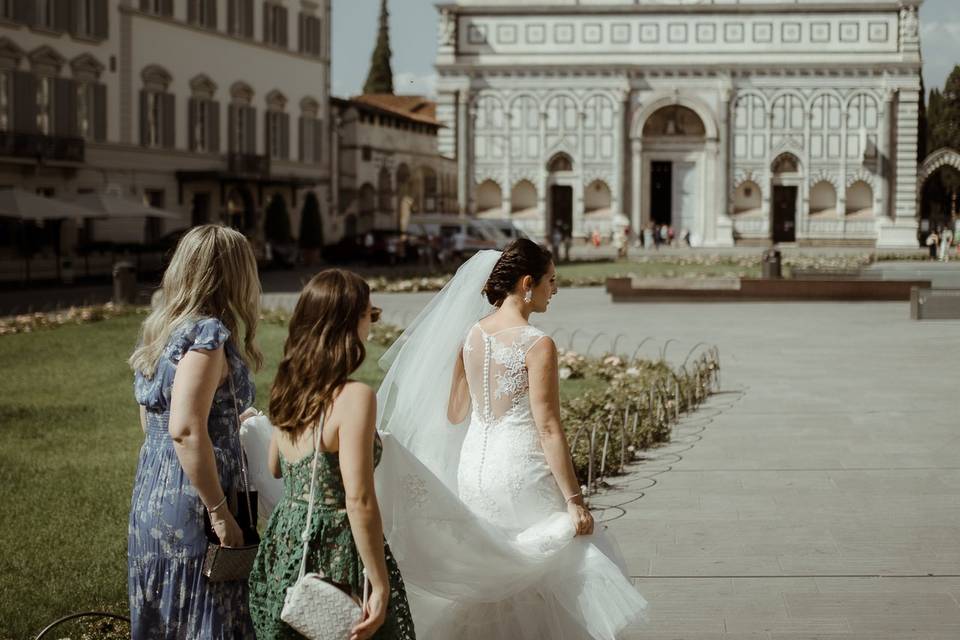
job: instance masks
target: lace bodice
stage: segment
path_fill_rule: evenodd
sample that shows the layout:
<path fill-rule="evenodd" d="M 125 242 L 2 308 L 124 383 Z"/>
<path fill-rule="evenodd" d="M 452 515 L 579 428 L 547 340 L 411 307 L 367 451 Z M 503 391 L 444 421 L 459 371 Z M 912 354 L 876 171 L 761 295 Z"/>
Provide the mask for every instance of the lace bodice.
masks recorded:
<path fill-rule="evenodd" d="M 514 327 L 491 333 L 486 332 L 477 323 L 469 332 L 464 343 L 463 356 L 468 387 L 470 391 L 474 414 L 488 425 L 497 422 L 522 402 L 527 395 L 529 381 L 525 358 L 528 352 L 545 334 L 535 327 L 528 325 Z"/>

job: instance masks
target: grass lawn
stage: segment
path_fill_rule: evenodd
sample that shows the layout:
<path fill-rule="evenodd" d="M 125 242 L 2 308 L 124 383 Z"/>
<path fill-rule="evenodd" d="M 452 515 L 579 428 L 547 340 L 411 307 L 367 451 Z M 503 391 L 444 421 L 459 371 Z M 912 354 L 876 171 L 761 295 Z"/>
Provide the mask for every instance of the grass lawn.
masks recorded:
<path fill-rule="evenodd" d="M 132 375 L 125 362 L 136 340 L 141 315 L 136 315 L 85 325 L 0 337 L 0 365 L 5 373 L 0 379 L 0 505 L 0 638 L 32 638 L 44 624 L 70 612 L 96 609 L 126 613 L 126 536 L 129 502 L 139 447 L 143 439 L 132 394 Z M 264 322 L 259 331 L 259 343 L 266 357 L 264 369 L 257 374 L 258 407 L 265 407 L 287 329 Z M 367 360 L 357 377 L 376 387 L 382 376 L 375 363 L 384 348 L 370 343 Z M 604 384 L 598 378 L 563 382 L 562 393 L 568 398 Z"/>

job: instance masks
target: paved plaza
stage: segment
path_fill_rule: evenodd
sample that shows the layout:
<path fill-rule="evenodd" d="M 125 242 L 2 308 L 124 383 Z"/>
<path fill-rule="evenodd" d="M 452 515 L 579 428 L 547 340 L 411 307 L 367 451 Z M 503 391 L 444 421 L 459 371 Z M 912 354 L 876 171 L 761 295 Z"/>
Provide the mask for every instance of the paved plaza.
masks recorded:
<path fill-rule="evenodd" d="M 614 480 L 614 489 L 594 499 L 622 548 L 635 583 L 651 604 L 650 623 L 633 629 L 627 638 L 667 640 L 773 639 L 780 640 L 956 640 L 960 635 L 960 434 L 957 424 L 960 396 L 960 321 L 910 321 L 908 303 L 702 304 L 611 304 L 601 289 L 562 290 L 546 315 L 534 320 L 565 346 L 575 328 L 574 348 L 604 350 L 619 333 L 618 351 L 628 353 L 649 336 L 641 352 L 654 356 L 668 338 L 667 358 L 679 363 L 699 340 L 719 346 L 722 360 L 722 391 L 676 429 L 675 442 L 654 452 L 628 476 Z M 410 320 L 430 294 L 376 295 L 389 320 Z"/>

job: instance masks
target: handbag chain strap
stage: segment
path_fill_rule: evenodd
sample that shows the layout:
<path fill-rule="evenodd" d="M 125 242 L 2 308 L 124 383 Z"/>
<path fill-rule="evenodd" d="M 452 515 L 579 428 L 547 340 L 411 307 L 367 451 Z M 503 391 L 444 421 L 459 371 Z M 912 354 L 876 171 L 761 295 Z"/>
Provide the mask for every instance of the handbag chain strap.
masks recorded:
<path fill-rule="evenodd" d="M 229 357 L 225 349 L 225 355 L 227 359 L 228 369 L 228 378 L 234 411 L 237 429 L 237 436 L 239 448 L 239 459 L 240 463 L 241 477 L 248 511 L 247 512 L 250 526 L 253 526 L 253 513 L 249 487 L 247 471 L 245 459 L 245 453 L 240 439 L 241 425 L 240 416 L 237 404 L 237 398 L 230 364 Z"/>
<path fill-rule="evenodd" d="M 322 435 L 325 416 L 322 411 L 318 424 L 318 428 L 313 429 L 313 457 L 311 465 L 311 474 L 310 491 L 306 523 L 305 528 L 301 537 L 303 544 L 303 552 L 299 572 L 298 580 L 304 578 L 306 571 L 306 566 L 309 549 L 310 535 L 315 496 L 317 469 L 317 463 L 319 456 L 319 445 L 322 441 Z"/>

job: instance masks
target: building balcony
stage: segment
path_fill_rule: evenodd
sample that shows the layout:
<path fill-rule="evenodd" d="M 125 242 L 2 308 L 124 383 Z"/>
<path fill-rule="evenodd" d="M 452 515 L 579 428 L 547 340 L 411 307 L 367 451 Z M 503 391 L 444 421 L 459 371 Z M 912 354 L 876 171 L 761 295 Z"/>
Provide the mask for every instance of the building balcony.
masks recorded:
<path fill-rule="evenodd" d="M 39 134 L 4 131 L 0 131 L 0 155 L 34 159 L 39 162 L 50 161 L 62 161 L 78 163 L 84 162 L 85 156 L 85 139 L 77 137 L 57 136 L 50 136 Z"/>
<path fill-rule="evenodd" d="M 227 158 L 228 164 L 228 171 L 233 174 L 254 177 L 268 177 L 270 174 L 270 160 L 269 156 L 237 153 L 229 153 Z"/>

